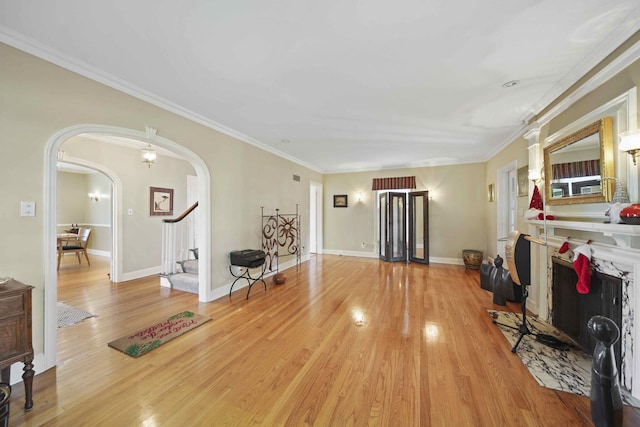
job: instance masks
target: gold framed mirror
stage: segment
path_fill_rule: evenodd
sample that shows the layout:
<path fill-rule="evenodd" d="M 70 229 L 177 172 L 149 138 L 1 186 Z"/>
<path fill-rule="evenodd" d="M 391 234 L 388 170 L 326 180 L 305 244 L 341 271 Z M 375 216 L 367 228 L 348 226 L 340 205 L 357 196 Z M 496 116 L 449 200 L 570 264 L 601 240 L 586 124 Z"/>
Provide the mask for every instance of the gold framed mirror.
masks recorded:
<path fill-rule="evenodd" d="M 614 170 L 613 151 L 612 117 L 605 117 L 570 134 L 544 148 L 545 187 L 546 203 L 550 205 L 557 205 L 610 202 L 612 196 L 614 181 L 603 179 L 613 177 Z"/>

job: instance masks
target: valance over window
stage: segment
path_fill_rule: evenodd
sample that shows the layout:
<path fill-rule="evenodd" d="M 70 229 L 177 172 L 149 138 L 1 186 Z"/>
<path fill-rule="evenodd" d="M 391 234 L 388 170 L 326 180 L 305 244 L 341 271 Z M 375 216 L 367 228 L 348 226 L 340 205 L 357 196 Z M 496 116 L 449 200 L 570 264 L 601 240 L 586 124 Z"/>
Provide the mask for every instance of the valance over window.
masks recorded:
<path fill-rule="evenodd" d="M 555 179 L 570 178 L 600 175 L 600 159 L 581 161 L 571 163 L 553 164 L 552 167 L 552 174 Z"/>
<path fill-rule="evenodd" d="M 405 177 L 376 178 L 373 179 L 372 190 L 383 190 L 406 189 L 415 189 L 416 185 L 415 176 L 409 176 Z"/>

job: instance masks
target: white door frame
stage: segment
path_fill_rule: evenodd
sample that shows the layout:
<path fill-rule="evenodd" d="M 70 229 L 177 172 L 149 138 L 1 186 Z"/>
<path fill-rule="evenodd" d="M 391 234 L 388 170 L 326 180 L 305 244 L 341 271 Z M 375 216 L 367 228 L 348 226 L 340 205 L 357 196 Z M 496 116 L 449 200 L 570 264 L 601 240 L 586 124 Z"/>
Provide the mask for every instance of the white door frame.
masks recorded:
<path fill-rule="evenodd" d="M 199 217 L 196 215 L 188 215 L 187 219 L 187 233 L 188 249 L 196 248 L 197 246 L 199 231 L 199 225 L 198 221 Z M 198 189 L 198 177 L 193 175 L 187 175 L 187 206 L 190 207 L 199 200 Z M 187 259 L 189 255 L 187 252 Z"/>
<path fill-rule="evenodd" d="M 309 253 L 323 254 L 323 184 L 314 181 L 310 181 L 310 216 L 309 237 Z"/>
<path fill-rule="evenodd" d="M 516 176 L 518 166 L 517 161 L 513 161 L 500 168 L 497 172 L 496 201 L 497 205 L 496 244 L 497 255 L 500 255 L 504 260 L 505 256 L 506 238 L 511 230 L 515 229 L 517 225 L 517 220 L 515 215 L 511 213 L 512 208 L 516 210 L 517 215 L 517 190 L 514 190 L 512 183 L 513 176 Z"/>

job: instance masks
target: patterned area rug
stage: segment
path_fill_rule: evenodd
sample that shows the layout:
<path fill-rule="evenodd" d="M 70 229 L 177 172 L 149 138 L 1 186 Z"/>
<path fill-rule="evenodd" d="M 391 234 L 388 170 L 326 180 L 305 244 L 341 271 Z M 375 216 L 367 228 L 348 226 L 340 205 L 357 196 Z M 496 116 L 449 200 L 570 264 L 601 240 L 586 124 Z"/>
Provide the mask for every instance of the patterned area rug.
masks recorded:
<path fill-rule="evenodd" d="M 87 318 L 96 317 L 95 315 L 71 306 L 63 302 L 57 302 L 57 328 L 67 327 L 80 322 Z"/>
<path fill-rule="evenodd" d="M 590 396 L 591 371 L 591 356 L 586 353 L 569 337 L 551 325 L 533 316 L 527 316 L 527 320 L 530 321 L 529 329 L 534 333 L 541 333 L 553 336 L 570 345 L 570 349 L 565 351 L 550 347 L 536 340 L 534 335 L 528 335 L 524 337 L 518 346 L 517 353 L 525 366 L 540 385 L 549 388 L 585 396 Z M 490 316 L 499 323 L 515 327 L 520 326 L 521 314 L 501 311 L 488 310 Z M 501 325 L 497 325 L 507 340 L 510 347 L 514 345 L 520 335 L 518 331 Z M 623 403 L 630 406 L 640 407 L 640 401 L 634 398 L 627 392 L 623 390 L 622 397 Z"/>
<path fill-rule="evenodd" d="M 211 320 L 211 318 L 188 311 L 184 311 L 168 318 L 148 327 L 108 343 L 109 346 L 123 352 L 128 355 L 136 358 L 147 353 L 165 343 Z"/>

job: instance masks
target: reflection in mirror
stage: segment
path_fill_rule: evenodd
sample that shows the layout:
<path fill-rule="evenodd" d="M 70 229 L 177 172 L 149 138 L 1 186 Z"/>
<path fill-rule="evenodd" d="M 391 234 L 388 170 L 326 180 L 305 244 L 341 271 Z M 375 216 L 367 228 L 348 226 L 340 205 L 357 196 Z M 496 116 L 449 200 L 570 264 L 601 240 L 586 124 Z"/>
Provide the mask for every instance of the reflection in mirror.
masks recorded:
<path fill-rule="evenodd" d="M 612 177 L 613 171 L 613 154 L 612 121 L 611 117 L 606 117 L 575 132 L 544 148 L 545 180 L 550 184 L 545 186 L 547 204 L 552 205 L 605 202 L 610 200 L 612 192 L 612 181 L 603 181 L 603 178 Z"/>
<path fill-rule="evenodd" d="M 424 242 L 423 223 L 422 218 L 424 217 L 423 204 L 423 198 L 413 197 L 413 217 L 419 219 L 419 221 L 415 221 L 411 224 L 412 230 L 412 247 L 414 255 L 418 258 L 423 259 L 424 257 Z"/>
<path fill-rule="evenodd" d="M 410 262 L 416 262 L 424 264 L 429 264 L 428 218 L 428 201 L 429 197 L 427 191 L 409 192 L 409 246 L 410 244 L 409 258 Z"/>

